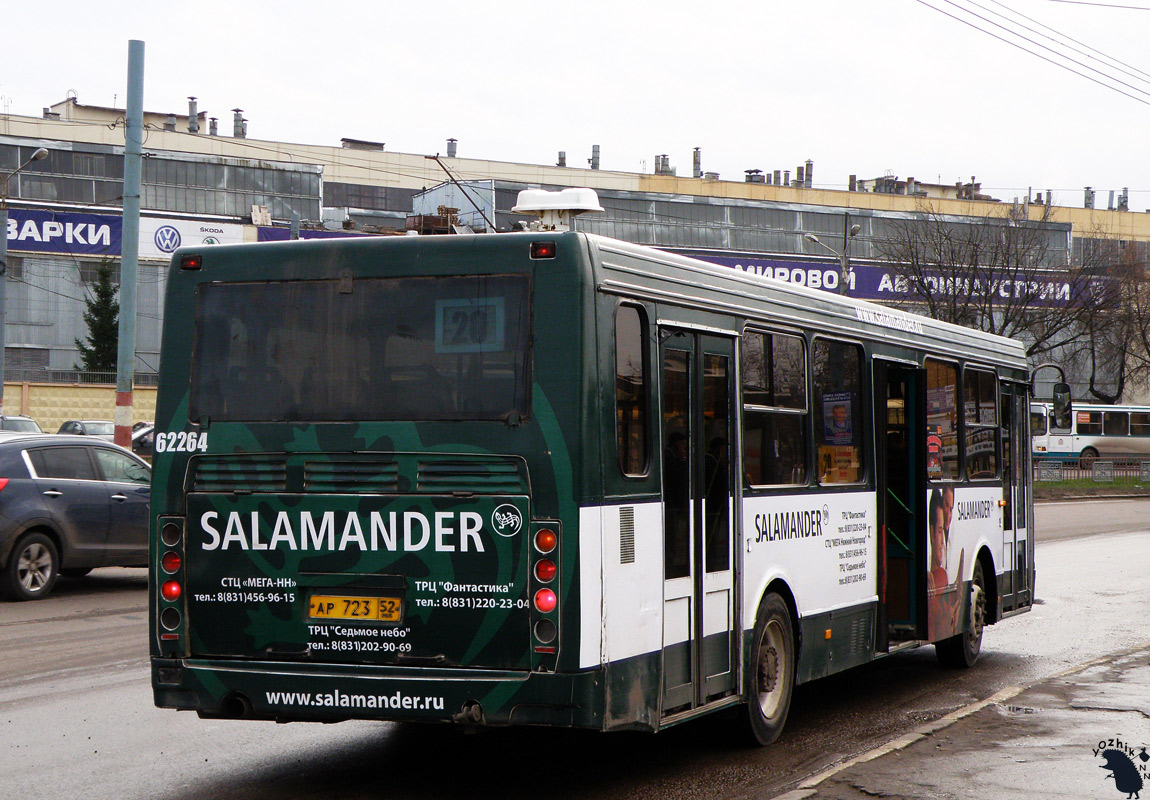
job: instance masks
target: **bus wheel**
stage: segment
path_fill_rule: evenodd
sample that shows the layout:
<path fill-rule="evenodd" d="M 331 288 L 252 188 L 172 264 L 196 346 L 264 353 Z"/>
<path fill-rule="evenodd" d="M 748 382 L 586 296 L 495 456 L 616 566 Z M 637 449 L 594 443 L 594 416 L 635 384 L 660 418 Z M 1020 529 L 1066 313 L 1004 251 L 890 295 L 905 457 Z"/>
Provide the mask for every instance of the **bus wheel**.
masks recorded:
<path fill-rule="evenodd" d="M 21 601 L 38 599 L 48 594 L 55 582 L 58 575 L 58 559 L 56 547 L 48 537 L 41 533 L 31 533 L 19 540 L 11 552 L 8 563 L 0 574 L 0 593 L 9 599 Z"/>
<path fill-rule="evenodd" d="M 768 745 L 778 738 L 783 728 L 789 709 L 794 685 L 795 667 L 795 651 L 793 627 L 790 612 L 785 602 L 776 593 L 765 596 L 758 610 L 753 639 L 749 698 L 747 704 L 749 728 L 753 743 Z"/>
<path fill-rule="evenodd" d="M 1079 466 L 1081 469 L 1088 470 L 1092 468 L 1094 461 L 1098 458 L 1099 454 L 1097 450 L 1091 447 L 1086 447 L 1081 453 L 1079 459 Z"/>
<path fill-rule="evenodd" d="M 971 585 L 970 612 L 970 620 L 967 632 L 936 643 L 936 653 L 941 663 L 947 666 L 962 668 L 969 668 L 975 664 L 980 654 L 983 634 L 987 613 L 987 598 L 982 563 L 976 560 Z"/>

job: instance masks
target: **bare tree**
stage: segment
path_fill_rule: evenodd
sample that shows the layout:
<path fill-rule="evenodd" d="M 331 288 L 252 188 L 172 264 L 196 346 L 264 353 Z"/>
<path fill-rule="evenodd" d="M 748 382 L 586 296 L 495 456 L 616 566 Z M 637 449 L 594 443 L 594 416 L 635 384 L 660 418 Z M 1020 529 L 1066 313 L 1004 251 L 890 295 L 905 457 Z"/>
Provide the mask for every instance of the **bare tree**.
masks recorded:
<path fill-rule="evenodd" d="M 1071 263 L 1069 225 L 1029 220 L 1005 205 L 1000 215 L 976 219 L 944 215 L 926 203 L 915 216 L 885 221 L 882 235 L 875 243 L 876 251 L 900 283 L 897 301 L 932 317 L 1023 341 L 1031 357 L 1082 346 L 1100 332 L 1103 316 L 1115 308 L 1121 293 L 1114 291 L 1112 265 L 1102 262 L 1102 252 L 1088 263 Z"/>
<path fill-rule="evenodd" d="M 1088 391 L 1093 398 L 1108 403 L 1118 403 L 1130 385 L 1146 384 L 1150 378 L 1150 288 L 1146 278 L 1146 246 L 1119 240 L 1112 236 L 1096 233 L 1080 237 L 1076 243 L 1076 260 L 1093 265 L 1095 271 L 1106 274 L 1108 278 L 1102 291 L 1108 295 L 1104 301 L 1091 309 L 1085 320 L 1087 334 L 1076 354 L 1080 373 L 1088 375 Z"/>

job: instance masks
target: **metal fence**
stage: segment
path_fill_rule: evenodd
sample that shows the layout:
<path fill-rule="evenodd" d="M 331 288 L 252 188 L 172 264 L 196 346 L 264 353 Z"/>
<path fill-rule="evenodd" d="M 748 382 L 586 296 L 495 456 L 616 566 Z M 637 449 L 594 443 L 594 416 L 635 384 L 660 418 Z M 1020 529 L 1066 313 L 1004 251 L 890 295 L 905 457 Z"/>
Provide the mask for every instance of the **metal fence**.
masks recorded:
<path fill-rule="evenodd" d="M 85 384 L 98 385 L 114 385 L 118 382 L 116 373 L 87 372 L 76 370 L 58 370 L 43 368 L 10 367 L 4 369 L 4 383 Z M 158 386 L 158 374 L 153 372 L 136 372 L 133 377 L 134 385 L 145 386 Z"/>
<path fill-rule="evenodd" d="M 1054 482 L 1082 480 L 1104 483 L 1133 480 L 1150 483 L 1150 458 L 1123 458 L 1089 459 L 1072 458 L 1066 459 L 1036 457 L 1033 461 L 1034 475 L 1034 482 Z"/>

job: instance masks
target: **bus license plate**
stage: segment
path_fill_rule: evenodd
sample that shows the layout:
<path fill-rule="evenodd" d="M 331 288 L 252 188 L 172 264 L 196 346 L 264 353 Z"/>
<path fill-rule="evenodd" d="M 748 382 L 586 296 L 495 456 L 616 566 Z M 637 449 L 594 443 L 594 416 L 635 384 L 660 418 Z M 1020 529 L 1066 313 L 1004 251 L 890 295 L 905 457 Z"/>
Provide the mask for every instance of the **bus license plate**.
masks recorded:
<path fill-rule="evenodd" d="M 400 598 L 392 597 L 371 597 L 312 595 L 309 599 L 309 613 L 310 618 L 365 620 L 388 622 L 400 622 L 402 612 L 402 602 Z"/>

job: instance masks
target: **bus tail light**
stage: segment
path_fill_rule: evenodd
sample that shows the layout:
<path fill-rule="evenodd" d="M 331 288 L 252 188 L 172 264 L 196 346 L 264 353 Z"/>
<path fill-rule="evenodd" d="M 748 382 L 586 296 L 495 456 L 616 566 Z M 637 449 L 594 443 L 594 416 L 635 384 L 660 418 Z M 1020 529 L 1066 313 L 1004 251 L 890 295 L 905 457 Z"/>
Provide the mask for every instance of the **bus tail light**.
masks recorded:
<path fill-rule="evenodd" d="M 554 561 L 550 559 L 540 559 L 535 566 L 535 575 L 538 580 L 543 583 L 548 583 L 554 579 L 557 573 L 557 567 Z"/>
<path fill-rule="evenodd" d="M 542 528 L 536 532 L 534 539 L 535 546 L 538 551 L 545 554 L 553 551 L 557 545 L 558 541 L 557 534 L 552 530 L 548 528 Z"/>
<path fill-rule="evenodd" d="M 169 580 L 164 582 L 161 588 L 161 596 L 166 600 L 170 602 L 174 602 L 179 599 L 182 593 L 182 588 L 179 582 L 174 580 Z"/>
<path fill-rule="evenodd" d="M 545 588 L 537 591 L 534 596 L 534 605 L 537 611 L 544 613 L 549 613 L 554 610 L 557 605 L 557 598 L 554 592 L 550 589 Z"/>
<path fill-rule="evenodd" d="M 200 270 L 202 267 L 202 256 L 198 255 L 183 255 L 180 260 L 180 268 L 183 270 Z"/>
<path fill-rule="evenodd" d="M 182 563 L 182 560 L 179 554 L 175 550 L 165 552 L 161 560 L 161 566 L 164 571 L 169 574 L 173 574 L 178 571 Z"/>

